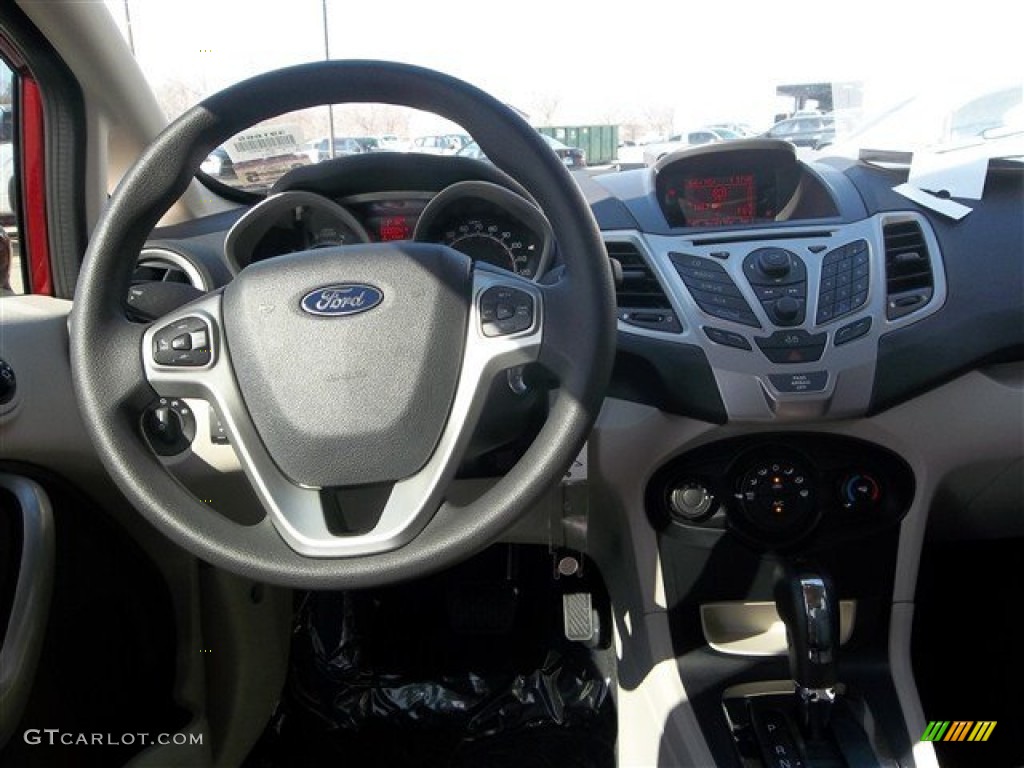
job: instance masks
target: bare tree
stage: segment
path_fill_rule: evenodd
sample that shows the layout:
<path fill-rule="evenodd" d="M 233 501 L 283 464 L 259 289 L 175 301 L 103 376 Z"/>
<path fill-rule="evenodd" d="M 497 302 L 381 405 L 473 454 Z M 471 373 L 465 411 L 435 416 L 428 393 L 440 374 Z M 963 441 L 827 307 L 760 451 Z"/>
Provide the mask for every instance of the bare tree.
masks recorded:
<path fill-rule="evenodd" d="M 399 136 L 404 136 L 408 134 L 411 117 L 410 110 L 390 105 L 380 105 L 379 123 L 377 127 L 380 134 L 387 134 Z"/>
<path fill-rule="evenodd" d="M 542 92 L 534 95 L 531 104 L 531 113 L 536 114 L 537 125 L 542 126 L 549 126 L 553 125 L 561 103 L 561 99 L 558 94 L 551 92 Z"/>
<path fill-rule="evenodd" d="M 203 89 L 199 85 L 176 79 L 162 81 L 155 89 L 155 94 L 159 104 L 168 118 L 173 119 L 198 102 L 204 97 Z"/>
<path fill-rule="evenodd" d="M 643 110 L 642 121 L 647 130 L 660 136 L 665 137 L 672 133 L 675 120 L 675 109 L 670 106 L 662 104 L 650 104 Z"/>
<path fill-rule="evenodd" d="M 411 116 L 411 109 L 383 104 L 362 104 L 358 105 L 342 105 L 335 108 L 335 121 L 340 133 L 362 136 L 379 136 L 387 134 L 405 136 L 408 132 Z"/>

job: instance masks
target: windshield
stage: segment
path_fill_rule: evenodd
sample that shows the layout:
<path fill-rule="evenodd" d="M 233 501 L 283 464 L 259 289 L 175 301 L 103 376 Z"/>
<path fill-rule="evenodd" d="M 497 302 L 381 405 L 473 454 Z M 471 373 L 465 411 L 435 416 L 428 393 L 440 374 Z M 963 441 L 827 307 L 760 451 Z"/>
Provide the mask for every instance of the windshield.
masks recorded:
<path fill-rule="evenodd" d="M 393 0 L 382 15 L 367 16 L 341 0 L 292 0 L 278 5 L 240 1 L 155 3 L 150 0 L 105 0 L 169 119 L 209 94 L 249 76 L 282 66 L 328 58 L 391 59 L 437 69 L 476 84 L 512 107 L 541 132 L 580 150 L 579 162 L 608 173 L 642 165 L 645 145 L 727 141 L 767 135 L 791 142 L 801 155 L 840 154 L 856 157 L 862 149 L 907 151 L 971 142 L 995 156 L 1020 154 L 1005 138 L 1021 131 L 1021 77 L 1008 81 L 1006 72 L 1020 72 L 1016 25 L 1006 21 L 1008 5 L 984 0 L 953 10 L 870 0 L 825 5 L 800 1 L 782 6 L 738 0 L 725 4 L 667 4 L 657 0 L 639 0 L 624 7 L 569 2 L 557 4 L 520 0 L 510 13 L 493 4 L 437 5 Z M 282 116 L 230 140 L 204 162 L 202 171 L 226 183 L 259 193 L 291 168 L 353 154 L 392 151 L 457 154 L 472 142 L 463 128 L 435 116 L 386 105 L 335 105 Z"/>

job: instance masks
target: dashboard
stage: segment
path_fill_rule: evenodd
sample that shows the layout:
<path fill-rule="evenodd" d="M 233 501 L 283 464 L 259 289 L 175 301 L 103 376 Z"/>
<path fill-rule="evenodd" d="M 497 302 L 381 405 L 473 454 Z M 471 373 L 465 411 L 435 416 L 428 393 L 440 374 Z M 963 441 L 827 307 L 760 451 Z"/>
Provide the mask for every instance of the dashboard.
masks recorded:
<path fill-rule="evenodd" d="M 853 418 L 875 413 L 983 363 L 1018 359 L 1024 338 L 1019 286 L 1021 266 L 1003 252 L 1021 252 L 1020 233 L 1006 230 L 1006 210 L 1019 202 L 1019 170 L 999 169 L 990 172 L 985 209 L 959 224 L 945 221 L 891 192 L 901 173 L 847 160 L 806 163 L 784 142 L 749 140 L 702 147 L 667 157 L 653 168 L 602 175 L 573 174 L 593 211 L 617 276 L 618 358 L 610 394 L 713 423 L 781 423 Z M 196 237 L 196 223 L 157 230 L 148 247 L 167 250 L 200 266 L 211 258 L 194 245 L 220 237 L 231 274 L 252 263 L 289 253 L 361 243 L 406 240 L 446 244 L 474 258 L 537 281 L 559 265 L 558 250 L 546 218 L 514 181 L 490 164 L 469 159 L 386 153 L 343 158 L 290 172 L 264 200 L 204 222 L 205 235 Z M 975 253 L 984 253 L 1001 278 L 983 286 L 975 277 Z"/>

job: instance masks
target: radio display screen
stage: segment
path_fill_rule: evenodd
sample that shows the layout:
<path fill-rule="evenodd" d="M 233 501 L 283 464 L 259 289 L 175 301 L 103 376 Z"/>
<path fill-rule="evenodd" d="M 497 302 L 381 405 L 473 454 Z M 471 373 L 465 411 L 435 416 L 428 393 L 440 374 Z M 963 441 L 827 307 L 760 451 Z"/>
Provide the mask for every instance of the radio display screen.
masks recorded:
<path fill-rule="evenodd" d="M 700 227 L 712 227 L 754 223 L 756 215 L 756 192 L 755 177 L 752 172 L 726 175 L 684 176 L 681 191 L 675 187 L 669 190 L 669 195 L 679 197 L 677 203 L 689 226 Z"/>
<path fill-rule="evenodd" d="M 669 226 L 708 229 L 757 226 L 792 217 L 800 200 L 798 189 L 803 172 L 792 147 L 776 142 L 748 140 L 698 147 L 656 169 L 655 185 L 659 205 Z"/>

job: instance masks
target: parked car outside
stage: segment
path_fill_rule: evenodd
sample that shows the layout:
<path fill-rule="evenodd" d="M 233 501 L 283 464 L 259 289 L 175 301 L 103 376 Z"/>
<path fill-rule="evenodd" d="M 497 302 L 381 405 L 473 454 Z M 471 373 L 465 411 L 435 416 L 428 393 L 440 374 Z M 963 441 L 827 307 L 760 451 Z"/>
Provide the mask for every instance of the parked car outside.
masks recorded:
<path fill-rule="evenodd" d="M 383 151 L 403 151 L 408 147 L 408 142 L 400 138 L 394 134 L 384 134 L 378 138 L 379 149 Z"/>
<path fill-rule="evenodd" d="M 566 167 L 573 170 L 587 167 L 586 154 L 583 149 L 569 146 L 550 136 L 541 133 L 542 138 L 561 160 Z M 460 156 L 489 161 L 476 142 L 470 142 L 457 153 Z"/>
<path fill-rule="evenodd" d="M 364 136 L 362 137 L 355 137 L 355 141 L 361 146 L 363 152 L 375 152 L 381 149 L 379 140 L 376 137 Z"/>
<path fill-rule="evenodd" d="M 316 163 L 331 159 L 332 155 L 330 151 L 330 137 L 322 137 L 306 143 L 303 151 L 311 163 Z M 333 142 L 334 153 L 333 157 L 361 154 L 367 151 L 358 139 L 349 137 L 334 137 Z"/>
<path fill-rule="evenodd" d="M 763 135 L 768 138 L 781 139 L 789 142 L 795 146 L 815 148 L 824 144 L 831 143 L 835 137 L 835 118 L 830 115 L 806 115 L 784 119 L 774 125 Z"/>
<path fill-rule="evenodd" d="M 620 143 L 617 148 L 616 158 L 614 164 L 619 170 L 623 170 L 642 167 L 644 163 L 643 159 L 644 145 L 631 140 L 627 140 Z"/>
<path fill-rule="evenodd" d="M 201 170 L 211 176 L 220 180 L 229 180 L 237 178 L 232 161 L 226 150 L 222 147 L 218 147 L 212 151 L 200 165 Z"/>
<path fill-rule="evenodd" d="M 667 141 L 652 143 L 645 146 L 643 152 L 644 165 L 652 166 L 660 159 L 673 152 L 693 146 L 697 146 L 735 139 L 740 137 L 727 131 L 723 131 L 710 128 L 701 128 L 694 131 L 670 136 Z"/>
<path fill-rule="evenodd" d="M 465 134 L 443 134 L 441 135 L 430 135 L 417 137 L 412 142 L 408 151 L 436 155 L 455 155 L 473 140 Z"/>
<path fill-rule="evenodd" d="M 716 123 L 708 125 L 707 127 L 718 132 L 726 131 L 737 135 L 738 138 L 748 138 L 757 136 L 758 132 L 753 129 L 749 124 L 743 123 L 728 122 L 724 123 Z"/>

